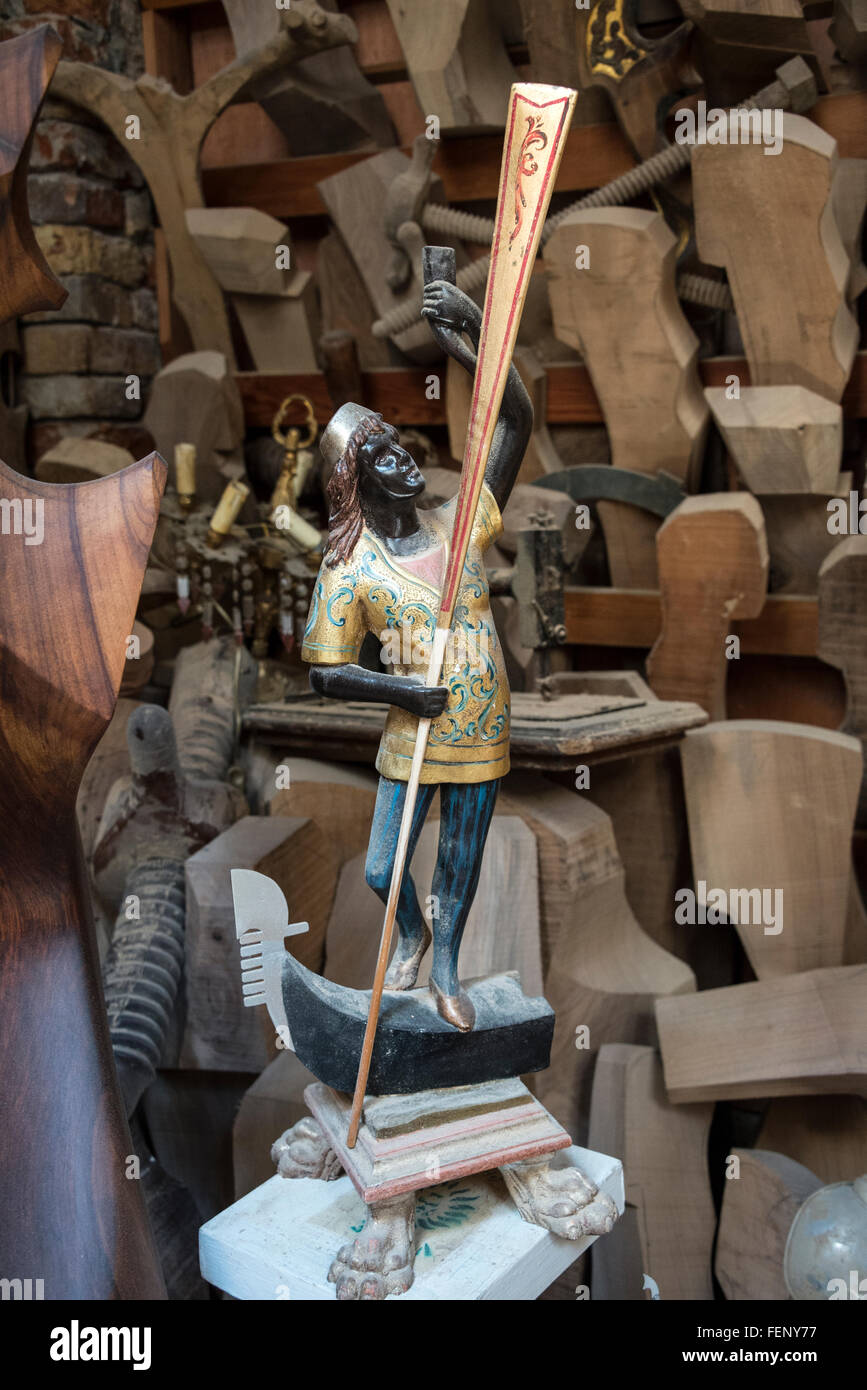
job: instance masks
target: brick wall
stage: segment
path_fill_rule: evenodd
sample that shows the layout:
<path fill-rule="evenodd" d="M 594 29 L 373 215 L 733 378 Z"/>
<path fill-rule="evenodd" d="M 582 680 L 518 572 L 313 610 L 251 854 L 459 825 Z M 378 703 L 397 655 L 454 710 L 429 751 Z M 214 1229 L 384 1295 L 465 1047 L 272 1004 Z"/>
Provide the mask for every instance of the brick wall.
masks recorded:
<path fill-rule="evenodd" d="M 31 463 L 65 434 L 95 437 L 128 447 L 137 457 L 152 447 L 139 422 L 152 376 L 160 367 L 154 282 L 153 209 L 144 181 L 120 143 L 98 121 L 79 108 L 52 101 L 49 91 L 35 135 L 30 167 L 29 204 L 37 238 L 52 267 L 70 293 L 62 309 L 31 315 L 20 321 L 21 358 L 16 378 L 17 399 L 30 409 L 29 451 Z M 50 22 L 64 41 L 63 57 L 92 63 L 136 78 L 144 69 L 139 0 L 57 0 L 52 10 L 45 9 L 45 0 L 0 0 L 0 38 L 10 37 L 43 22 Z M 131 374 L 140 377 L 140 399 L 130 398 L 126 381 Z"/>

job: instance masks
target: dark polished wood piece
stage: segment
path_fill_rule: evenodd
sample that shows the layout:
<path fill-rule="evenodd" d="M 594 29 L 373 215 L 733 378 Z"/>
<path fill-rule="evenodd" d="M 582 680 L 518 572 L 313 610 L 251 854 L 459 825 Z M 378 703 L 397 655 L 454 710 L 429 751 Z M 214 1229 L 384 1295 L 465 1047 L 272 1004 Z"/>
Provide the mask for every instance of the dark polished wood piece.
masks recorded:
<path fill-rule="evenodd" d="M 132 1145 L 114 1069 L 75 818 L 75 797 L 85 767 L 113 712 L 166 474 L 165 462 L 154 453 L 118 474 L 77 485 L 54 485 L 23 478 L 0 462 L 0 762 L 0 1272 L 5 1278 L 43 1278 L 46 1299 L 148 1299 L 166 1296 L 139 1183 L 127 1176 Z"/>
<path fill-rule="evenodd" d="M 38 245 L 30 221 L 27 199 L 27 178 L 30 148 L 41 104 L 61 54 L 61 40 L 50 26 L 44 25 L 0 45 L 0 323 L 25 313 L 59 307 L 68 295 L 50 269 Z"/>

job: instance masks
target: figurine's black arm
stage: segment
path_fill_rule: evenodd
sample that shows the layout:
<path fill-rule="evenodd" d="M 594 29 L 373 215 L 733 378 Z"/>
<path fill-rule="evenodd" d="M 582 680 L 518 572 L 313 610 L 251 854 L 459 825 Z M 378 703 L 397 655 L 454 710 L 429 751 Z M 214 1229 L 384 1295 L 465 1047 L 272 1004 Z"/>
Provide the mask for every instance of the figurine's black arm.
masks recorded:
<path fill-rule="evenodd" d="M 533 406 L 516 368 L 512 365 L 509 372 L 485 473 L 485 481 L 502 512 L 513 488 L 533 427 Z M 471 375 L 475 374 L 483 315 L 476 303 L 454 285 L 446 285 L 450 307 L 459 308 L 457 328 L 428 312 L 423 313 L 438 343 L 452 357 Z M 461 335 L 464 331 L 474 344 L 472 350 Z M 446 282 L 434 282 L 434 290 L 441 290 Z"/>
<path fill-rule="evenodd" d="M 370 702 L 385 702 L 399 706 L 420 718 L 436 718 L 444 709 L 449 696 L 448 687 L 426 687 L 422 677 L 403 676 L 373 671 L 352 662 L 338 665 L 313 665 L 309 674 L 311 688 L 321 695 L 337 699 L 349 699 Z"/>

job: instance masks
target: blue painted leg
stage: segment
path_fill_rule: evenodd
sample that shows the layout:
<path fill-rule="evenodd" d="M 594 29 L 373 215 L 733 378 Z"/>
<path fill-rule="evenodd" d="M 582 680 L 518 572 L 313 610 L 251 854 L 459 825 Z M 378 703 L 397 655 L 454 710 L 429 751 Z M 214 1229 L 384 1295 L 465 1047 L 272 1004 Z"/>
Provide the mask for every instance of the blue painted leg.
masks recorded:
<path fill-rule="evenodd" d="M 442 1017 L 463 1031 L 470 1031 L 475 1021 L 472 1003 L 459 985 L 458 958 L 462 937 L 478 884 L 483 854 L 499 788 L 499 779 L 476 784 L 441 784 L 441 819 L 437 863 L 433 883 L 434 909 L 434 956 L 431 974 L 431 989 Z"/>
<path fill-rule="evenodd" d="M 398 945 L 386 976 L 385 988 L 407 990 L 414 986 L 421 961 L 430 943 L 431 934 L 420 908 L 415 884 L 409 870 L 417 843 L 436 789 L 431 783 L 419 786 L 409 839 L 407 857 L 397 909 Z M 383 902 L 387 902 L 396 853 L 400 824 L 406 793 L 406 783 L 380 777 L 379 785 L 365 869 L 366 880 Z"/>

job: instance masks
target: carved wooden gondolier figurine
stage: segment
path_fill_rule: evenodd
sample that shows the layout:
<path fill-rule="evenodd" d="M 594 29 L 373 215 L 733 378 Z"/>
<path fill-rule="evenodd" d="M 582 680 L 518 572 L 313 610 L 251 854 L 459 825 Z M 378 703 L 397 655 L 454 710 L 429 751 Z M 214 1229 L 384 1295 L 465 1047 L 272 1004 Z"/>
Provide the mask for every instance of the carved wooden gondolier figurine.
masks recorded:
<path fill-rule="evenodd" d="M 247 869 L 232 869 L 232 883 L 245 1005 L 265 1005 L 282 1041 L 318 1079 L 303 1092 L 311 1115 L 289 1129 L 271 1149 L 281 1177 L 350 1181 L 368 1210 L 327 1271 L 340 1299 L 374 1299 L 408 1291 L 414 1279 L 416 1193 L 499 1169 L 511 1199 L 557 1266 L 565 1256 L 552 1237 L 586 1242 L 610 1229 L 622 1204 L 622 1175 L 618 1161 L 582 1153 L 519 1078 L 549 1065 L 555 1015 L 545 998 L 525 996 L 515 971 L 486 976 L 461 986 L 458 969 L 461 940 L 476 889 L 500 779 L 509 769 L 509 696 L 503 658 L 490 611 L 483 556 L 502 532 L 502 516 L 532 429 L 532 407 L 510 359 L 575 94 L 566 89 L 518 85 L 512 89 L 488 289 L 482 312 L 454 286 L 454 254 L 444 248 L 424 248 L 424 314 L 440 346 L 475 376 L 466 450 L 457 498 L 434 511 L 417 508 L 425 481 L 391 425 L 362 405 L 346 403 L 322 435 L 330 504 L 329 543 L 316 584 L 302 650 L 315 689 L 327 696 L 390 704 L 377 762 L 380 778 L 366 867 L 367 881 L 385 902 L 384 926 L 371 990 L 351 990 L 310 971 L 284 948 L 285 937 L 306 930 L 306 923 L 289 923 L 288 904 L 274 881 Z M 276 1227 L 296 1232 L 291 1277 L 303 1289 L 304 1200 L 320 1210 L 326 1198 L 311 1184 L 289 1183 L 298 1196 L 259 1189 L 202 1229 L 203 1273 L 223 1280 L 224 1252 L 256 1249 L 265 1288 L 273 1284 L 271 1239 Z M 441 798 L 440 836 L 432 889 L 432 934 L 408 868 L 437 787 Z M 475 1195 L 487 1213 L 478 1223 L 479 1257 L 461 1256 L 483 1298 L 500 1219 L 481 1187 Z M 366 634 L 377 636 L 391 669 L 373 671 L 358 664 Z M 433 939 L 430 990 L 415 988 L 418 970 Z M 311 1279 L 323 1277 L 311 1207 Z M 581 1168 L 598 1158 L 601 1190 Z M 540 1280 L 528 1297 L 547 1287 L 539 1264 Z"/>
<path fill-rule="evenodd" d="M 331 467 L 329 545 L 314 593 L 301 656 L 313 664 L 310 683 L 322 694 L 357 700 L 388 701 L 391 705 L 376 764 L 380 782 L 366 866 L 367 882 L 386 902 L 393 870 L 418 717 L 433 717 L 409 838 L 407 862 L 411 859 L 437 786 L 441 797 L 440 842 L 432 887 L 433 957 L 430 986 L 441 1017 L 464 1032 L 474 1027 L 474 1006 L 458 980 L 458 951 L 475 892 L 500 780 L 509 769 L 509 692 L 503 656 L 491 614 L 483 556 L 503 531 L 501 512 L 511 492 L 532 427 L 532 406 L 514 366 L 509 373 L 472 530 L 439 687 L 426 688 L 423 677 L 435 632 L 457 499 L 429 511 L 416 510 L 425 485 L 417 465 L 401 445 L 395 428 L 355 403 L 343 405 L 325 430 L 321 445 L 327 468 Z M 441 346 L 473 374 L 477 360 L 460 335 L 466 330 L 477 349 L 483 319 L 478 306 L 452 284 L 436 280 L 425 288 L 424 312 Z M 384 983 L 387 989 L 411 989 L 432 937 L 408 868 L 402 882 L 397 912 L 399 942 Z M 370 631 L 386 645 L 392 634 L 401 656 L 387 675 L 357 665 L 362 640 Z"/>

